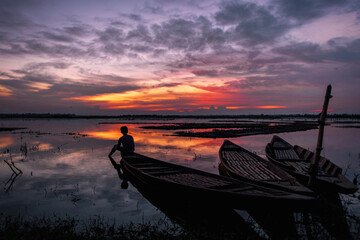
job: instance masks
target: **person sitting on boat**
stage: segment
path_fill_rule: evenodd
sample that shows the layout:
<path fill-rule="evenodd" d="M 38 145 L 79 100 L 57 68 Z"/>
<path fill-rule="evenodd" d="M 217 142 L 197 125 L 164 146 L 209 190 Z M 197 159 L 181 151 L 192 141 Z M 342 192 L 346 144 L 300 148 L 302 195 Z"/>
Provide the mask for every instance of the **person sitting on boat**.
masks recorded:
<path fill-rule="evenodd" d="M 120 130 L 123 135 L 124 136 L 120 137 L 117 144 L 113 146 L 112 150 L 111 151 L 108 156 L 111 157 L 113 153 L 115 153 L 116 149 L 120 151 L 122 156 L 133 153 L 135 149 L 135 146 L 133 137 L 130 135 L 128 135 L 128 129 L 126 126 L 122 126 L 120 129 Z"/>

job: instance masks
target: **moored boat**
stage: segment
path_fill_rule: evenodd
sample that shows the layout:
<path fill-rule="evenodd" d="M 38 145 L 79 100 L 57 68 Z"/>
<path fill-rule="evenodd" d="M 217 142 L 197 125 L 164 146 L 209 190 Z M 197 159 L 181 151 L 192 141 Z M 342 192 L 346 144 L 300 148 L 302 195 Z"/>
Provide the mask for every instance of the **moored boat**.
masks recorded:
<path fill-rule="evenodd" d="M 138 186 L 146 187 L 154 194 L 162 195 L 163 197 L 177 200 L 182 199 L 186 202 L 189 201 L 201 204 L 208 204 L 212 205 L 221 204 L 230 208 L 243 209 L 256 209 L 276 207 L 288 209 L 307 209 L 314 206 L 316 198 L 300 194 L 292 193 L 268 187 L 261 186 L 255 183 L 251 183 L 209 173 L 179 165 L 168 163 L 135 153 L 133 154 L 124 156 L 122 160 L 122 169 L 136 181 Z"/>
<path fill-rule="evenodd" d="M 292 176 L 271 162 L 251 152 L 240 146 L 235 144 L 228 140 L 225 140 L 222 145 L 219 151 L 220 162 L 219 167 L 220 172 L 234 178 L 241 180 L 247 180 L 263 186 L 267 186 L 285 191 L 309 195 L 315 195 L 315 193 L 301 184 Z"/>
<path fill-rule="evenodd" d="M 309 182 L 310 174 L 310 167 L 314 156 L 314 152 L 303 148 L 297 145 L 294 146 L 278 136 L 274 135 L 270 143 L 268 143 L 265 150 L 267 158 L 272 162 L 298 179 L 301 183 L 306 184 Z M 350 194 L 356 192 L 358 188 L 343 175 L 342 174 L 342 169 L 325 157 L 320 157 L 318 164 L 318 168 L 315 180 L 312 188 L 324 192 L 337 192 L 346 194 Z"/>

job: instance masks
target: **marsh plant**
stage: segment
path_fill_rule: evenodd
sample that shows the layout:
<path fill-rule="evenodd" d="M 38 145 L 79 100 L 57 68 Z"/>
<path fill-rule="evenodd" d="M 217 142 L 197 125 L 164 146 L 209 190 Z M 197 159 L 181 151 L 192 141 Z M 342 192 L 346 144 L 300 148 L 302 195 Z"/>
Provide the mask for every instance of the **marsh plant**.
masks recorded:
<path fill-rule="evenodd" d="M 54 240 L 61 239 L 122 239 L 126 240 L 139 239 L 147 240 L 148 239 L 167 239 L 171 240 L 184 239 L 195 239 L 178 226 L 167 221 L 162 220 L 156 223 L 130 223 L 125 225 L 117 226 L 113 223 L 109 223 L 109 222 L 100 217 L 95 217 L 85 222 L 69 217 L 64 218 L 52 217 L 34 218 L 30 220 L 26 220 L 20 217 L 11 217 L 0 214 L 0 239 L 6 240 L 21 239 L 50 239 Z"/>

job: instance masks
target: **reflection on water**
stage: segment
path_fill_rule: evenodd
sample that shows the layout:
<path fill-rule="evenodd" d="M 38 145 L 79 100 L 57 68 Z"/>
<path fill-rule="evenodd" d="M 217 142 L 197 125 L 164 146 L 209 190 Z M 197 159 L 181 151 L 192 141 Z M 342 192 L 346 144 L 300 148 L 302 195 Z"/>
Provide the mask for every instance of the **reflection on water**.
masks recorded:
<path fill-rule="evenodd" d="M 111 148 L 121 135 L 119 128 L 124 124 L 98 124 L 99 120 L 10 120 L 1 122 L 2 127 L 26 127 L 27 129 L 0 133 L 0 177 L 3 188 L 0 194 L 0 212 L 11 215 L 36 216 L 68 215 L 80 218 L 86 218 L 96 215 L 100 215 L 120 223 L 127 222 L 154 221 L 164 217 L 164 214 L 160 211 L 147 200 L 130 184 L 127 190 L 121 189 L 121 182 L 107 156 Z M 158 130 L 146 130 L 139 127 L 148 124 L 132 124 L 127 121 L 129 132 L 135 139 L 136 151 L 150 157 L 183 165 L 218 174 L 217 170 L 218 158 L 218 151 L 224 139 L 191 138 L 171 136 L 172 131 Z M 343 168 L 348 178 L 352 180 L 355 174 L 360 172 L 359 154 L 360 150 L 360 128 L 337 128 L 329 126 L 325 130 L 325 137 L 323 154 L 335 163 Z M 273 135 L 258 135 L 231 139 L 230 140 L 264 157 L 265 146 L 271 139 Z M 317 129 L 303 132 L 282 133 L 278 135 L 290 142 L 314 150 L 317 136 Z M 13 172 L 3 160 L 12 160 L 24 173 L 14 179 Z M 351 206 L 360 213 L 359 203 Z M 120 162 L 120 156 L 115 154 L 114 159 Z M 6 192 L 7 187 L 13 181 L 11 188 Z"/>

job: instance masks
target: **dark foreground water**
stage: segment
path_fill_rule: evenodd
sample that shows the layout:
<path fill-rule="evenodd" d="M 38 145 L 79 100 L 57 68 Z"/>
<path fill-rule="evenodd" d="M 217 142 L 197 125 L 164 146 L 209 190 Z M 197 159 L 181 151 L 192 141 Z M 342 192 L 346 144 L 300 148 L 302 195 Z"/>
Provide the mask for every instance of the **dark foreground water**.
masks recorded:
<path fill-rule="evenodd" d="M 119 122 L 118 124 L 98 124 L 109 120 L 1 120 L 0 128 L 11 127 L 22 127 L 27 129 L 0 132 L 0 180 L 2 187 L 0 194 L 0 213 L 7 215 L 29 218 L 36 216 L 44 217 L 59 216 L 68 216 L 83 219 L 99 216 L 109 221 L 118 224 L 133 222 L 154 222 L 165 218 L 164 214 L 146 199 L 131 184 L 127 190 L 121 189 L 121 181 L 107 156 L 111 148 L 121 135 L 119 130 L 120 126 L 125 125 L 129 126 L 129 134 L 133 135 L 136 145 L 136 152 L 158 159 L 218 174 L 218 151 L 224 139 L 191 138 L 171 136 L 172 131 L 143 129 L 139 127 L 155 122 L 150 120 L 141 122 L 136 120 Z M 356 174 L 360 174 L 360 128 L 339 128 L 345 124 L 334 124 L 325 128 L 324 150 L 322 154 L 344 169 L 346 175 L 351 181 Z M 265 146 L 271 139 L 273 135 L 258 135 L 235 138 L 230 140 L 264 157 Z M 317 138 L 317 130 L 309 130 L 301 132 L 283 133 L 277 134 L 294 144 L 296 144 L 314 151 Z M 359 192 L 351 196 L 342 196 L 354 214 L 360 215 Z M 11 161 L 24 173 L 16 175 L 4 160 Z M 116 161 L 121 161 L 118 153 L 113 156 Z M 201 121 L 196 119 L 179 120 L 174 121 Z"/>

